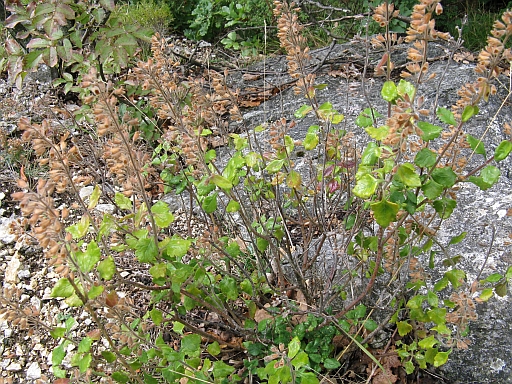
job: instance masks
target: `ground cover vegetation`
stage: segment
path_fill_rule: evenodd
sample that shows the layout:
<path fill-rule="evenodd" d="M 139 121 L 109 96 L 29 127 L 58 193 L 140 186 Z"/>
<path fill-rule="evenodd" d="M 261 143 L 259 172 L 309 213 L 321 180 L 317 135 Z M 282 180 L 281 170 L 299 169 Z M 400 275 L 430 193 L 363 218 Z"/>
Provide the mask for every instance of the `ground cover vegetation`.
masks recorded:
<path fill-rule="evenodd" d="M 452 39 L 448 33 L 436 31 L 435 18 L 444 12 L 438 0 L 423 0 L 412 7 L 404 40 L 409 43 L 408 63 L 398 79 L 394 74 L 392 46 L 403 39 L 390 30 L 401 21 L 399 9 L 386 2 L 373 8 L 372 19 L 382 31 L 371 40 L 384 53 L 374 75 L 386 78 L 381 94 L 388 106 L 387 110 L 364 109 L 354 124 L 367 133 L 367 144 L 358 151 L 352 131 L 341 127 L 345 116 L 328 102 L 320 104 L 317 98 L 323 87 L 307 69 L 310 53 L 303 23 L 309 20 L 296 5 L 277 1 L 271 5 L 277 40 L 286 57 L 295 92 L 307 101 L 295 114 L 297 121 L 312 116 L 316 121 L 299 141 L 288 134 L 296 122 L 282 119 L 255 128 L 250 134 L 230 133 L 229 122 L 241 118 L 237 90 L 228 87 L 225 73 L 206 68 L 205 73 L 184 76 L 180 61 L 161 37 L 127 23 L 113 2 L 10 2 L 6 28 L 23 25 L 24 31 L 6 40 L 8 74 L 21 88 L 25 73 L 43 62 L 60 70 L 55 85 L 78 95 L 82 106 L 71 113 L 55 107 L 44 120 L 29 115 L 18 122 L 24 144 L 36 154 L 31 160 L 48 170 L 44 176 L 30 177 L 20 167 L 15 198 L 25 218 L 16 229 L 35 238 L 59 278 L 50 295 L 87 312 L 94 325 L 86 334 L 70 337 L 78 318 L 72 315 L 43 326 L 38 320 L 38 309 L 18 306 L 19 291 L 6 289 L 1 295 L 2 313 L 19 328 L 45 326 L 57 342 L 52 354 L 53 375 L 58 383 L 102 381 L 125 383 L 223 382 L 318 383 L 325 379 L 358 380 L 345 376 L 353 356 L 366 360 L 366 377 L 374 383 L 394 383 L 407 377 L 416 380 L 429 368 L 445 364 L 453 348 L 467 348 L 470 321 L 476 318 L 475 306 L 507 293 L 512 269 L 469 280 L 448 247 L 464 240 L 465 232 L 453 237 L 448 244 L 438 244 L 435 235 L 442 222 L 457 208 L 457 186 L 469 182 L 486 191 L 500 179 L 498 164 L 512 152 L 511 139 L 486 149 L 482 138 L 465 133 L 465 123 L 479 113 L 478 104 L 497 93 L 495 80 L 512 61 L 509 41 L 512 34 L 512 12 L 505 12 L 494 24 L 476 65 L 479 78 L 459 91 L 459 101 L 450 109 L 434 106 L 426 109 L 418 85 L 436 80 L 429 70 L 427 47 L 431 41 Z M 198 27 L 218 28 L 215 20 L 197 22 L 206 12 L 170 6 L 170 12 L 183 12 L 197 20 L 195 33 L 202 37 L 212 32 Z M 180 211 L 171 211 L 161 194 L 173 193 L 187 202 Z M 388 343 L 376 350 L 368 344 L 385 329 L 391 332 Z M 225 5 L 235 21 L 243 23 L 242 9 Z M 298 151 L 310 166 L 307 174 L 296 166 Z M 96 209 L 102 200 L 116 205 L 110 214 Z M 185 218 L 186 228 L 180 231 L 173 226 L 179 214 Z M 143 57 L 140 42 L 151 42 L 151 54 Z M 130 278 L 121 272 L 127 265 L 141 273 Z M 88 197 L 80 197 L 81 186 L 95 186 Z M 229 148 L 229 158 L 221 158 L 219 143 Z M 325 244 L 334 249 L 332 260 L 325 259 Z M 67 204 L 56 205 L 56 195 L 68 196 Z M 469 165 L 468 157 L 478 156 L 478 166 Z M 390 287 L 386 295 L 379 294 L 378 285 Z M 80 216 L 78 221 L 69 221 L 70 213 Z M 174 19 L 194 27 L 174 13 Z M 510 124 L 501 128 L 510 136 Z"/>

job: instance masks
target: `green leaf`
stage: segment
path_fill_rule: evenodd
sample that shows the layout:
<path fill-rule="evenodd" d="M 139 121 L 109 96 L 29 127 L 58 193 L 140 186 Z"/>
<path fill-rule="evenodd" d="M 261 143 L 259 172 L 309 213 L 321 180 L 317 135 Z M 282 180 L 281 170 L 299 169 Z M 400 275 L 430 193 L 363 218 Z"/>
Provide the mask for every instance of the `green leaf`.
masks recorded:
<path fill-rule="evenodd" d="M 297 354 L 300 350 L 301 346 L 301 342 L 297 336 L 295 336 L 290 342 L 288 345 L 288 357 L 291 359 L 293 359 Z"/>
<path fill-rule="evenodd" d="M 409 299 L 406 305 L 408 308 L 415 309 L 420 309 L 422 306 L 423 301 L 425 300 L 425 296 L 421 295 L 416 295 Z"/>
<path fill-rule="evenodd" d="M 156 326 L 159 326 L 163 320 L 163 312 L 155 308 L 153 308 L 153 309 L 149 311 L 150 316 L 152 321 L 153 321 Z"/>
<path fill-rule="evenodd" d="M 295 357 L 292 361 L 292 364 L 297 370 L 304 366 L 308 365 L 309 364 L 309 360 L 308 355 L 306 352 L 302 351 L 300 351 Z"/>
<path fill-rule="evenodd" d="M 384 100 L 388 102 L 392 102 L 396 100 L 398 96 L 398 93 L 397 88 L 394 82 L 389 80 L 384 83 L 381 91 L 381 95 Z"/>
<path fill-rule="evenodd" d="M 52 290 L 50 296 L 53 297 L 62 297 L 67 298 L 73 295 L 74 293 L 74 289 L 73 287 L 67 278 L 61 278 L 55 285 Z"/>
<path fill-rule="evenodd" d="M 51 337 L 55 339 L 57 339 L 64 336 L 66 332 L 66 328 L 62 327 L 54 327 L 50 332 Z"/>
<path fill-rule="evenodd" d="M 374 214 L 376 222 L 381 226 L 385 228 L 393 221 L 396 220 L 396 216 L 399 210 L 399 205 L 385 200 L 380 201 L 371 204 L 371 209 Z"/>
<path fill-rule="evenodd" d="M 356 125 L 360 127 L 365 128 L 372 126 L 373 124 L 374 119 L 375 119 L 382 116 L 377 110 L 370 108 L 366 108 L 360 113 L 355 122 Z"/>
<path fill-rule="evenodd" d="M 270 173 L 276 173 L 281 170 L 284 164 L 285 160 L 283 159 L 277 159 L 268 163 L 265 169 Z"/>
<path fill-rule="evenodd" d="M 305 117 L 309 112 L 313 110 L 313 108 L 309 105 L 304 105 L 298 109 L 294 114 L 295 117 L 299 119 L 301 119 Z"/>
<path fill-rule="evenodd" d="M 341 366 L 340 362 L 336 359 L 332 358 L 326 358 L 324 361 L 324 368 L 330 370 L 337 369 Z"/>
<path fill-rule="evenodd" d="M 230 375 L 236 370 L 233 366 L 227 364 L 222 361 L 216 361 L 214 362 L 213 363 L 213 375 L 216 381 L 220 379 L 225 378 Z"/>
<path fill-rule="evenodd" d="M 114 200 L 117 206 L 121 209 L 128 210 L 132 210 L 133 204 L 132 206 L 132 201 L 121 193 L 116 191 Z"/>
<path fill-rule="evenodd" d="M 442 185 L 439 184 L 432 180 L 428 180 L 425 184 L 421 186 L 421 190 L 422 190 L 426 197 L 432 200 L 435 199 L 440 196 L 444 189 Z"/>
<path fill-rule="evenodd" d="M 446 322 L 446 308 L 434 308 L 434 309 L 427 311 L 427 316 L 428 314 L 429 319 L 437 325 L 445 324 Z"/>
<path fill-rule="evenodd" d="M 512 150 L 512 141 L 508 140 L 503 140 L 498 146 L 495 151 L 494 156 L 494 160 L 497 162 L 501 161 L 508 157 Z"/>
<path fill-rule="evenodd" d="M 266 239 L 259 237 L 256 240 L 256 246 L 259 251 L 262 252 L 266 251 L 269 245 L 268 241 Z"/>
<path fill-rule="evenodd" d="M 435 139 L 439 136 L 443 129 L 442 127 L 436 126 L 427 122 L 420 121 L 417 123 L 422 132 L 421 138 L 425 141 L 429 141 Z"/>
<path fill-rule="evenodd" d="M 105 280 L 107 281 L 112 279 L 116 272 L 116 267 L 114 259 L 112 256 L 108 256 L 108 257 L 101 261 L 98 265 L 97 269 L 99 273 L 101 279 Z"/>
<path fill-rule="evenodd" d="M 93 285 L 90 289 L 88 293 L 88 297 L 91 301 L 92 300 L 99 296 L 103 293 L 104 289 L 104 286 L 100 285 Z"/>
<path fill-rule="evenodd" d="M 96 242 L 92 241 L 88 244 L 85 252 L 80 251 L 76 251 L 75 255 L 77 264 L 81 272 L 85 273 L 89 273 L 96 264 L 101 258 L 101 251 Z"/>
<path fill-rule="evenodd" d="M 160 228 L 166 228 L 174 221 L 174 217 L 173 213 L 169 209 L 168 204 L 160 200 L 150 208 L 153 215 L 156 225 Z"/>
<path fill-rule="evenodd" d="M 487 282 L 492 283 L 496 283 L 501 280 L 504 276 L 499 273 L 494 273 L 490 275 L 485 279 L 481 282 L 483 283 Z"/>
<path fill-rule="evenodd" d="M 483 181 L 487 184 L 491 185 L 491 186 L 498 182 L 500 175 L 500 170 L 496 167 L 492 165 L 488 165 L 481 171 L 480 175 Z"/>
<path fill-rule="evenodd" d="M 241 207 L 239 203 L 238 202 L 234 200 L 230 200 L 227 206 L 226 207 L 226 212 L 231 213 L 239 211 Z"/>
<path fill-rule="evenodd" d="M 93 341 L 91 338 L 86 336 L 80 341 L 77 352 L 80 353 L 84 353 L 89 352 L 92 345 Z"/>
<path fill-rule="evenodd" d="M 401 79 L 398 84 L 397 89 L 398 95 L 402 97 L 403 98 L 407 95 L 409 98 L 409 100 L 413 100 L 415 96 L 416 90 L 415 86 L 411 83 L 403 79 Z"/>
<path fill-rule="evenodd" d="M 484 289 L 483 289 L 479 297 L 479 299 L 483 302 L 487 302 L 493 295 L 493 289 L 491 288 L 486 288 Z"/>
<path fill-rule="evenodd" d="M 311 372 L 300 373 L 301 383 L 302 384 L 319 384 L 319 380 L 316 375 L 315 373 Z M 270 384 L 270 380 L 269 383 Z"/>
<path fill-rule="evenodd" d="M 300 173 L 294 170 L 291 170 L 286 179 L 286 183 L 288 187 L 297 189 L 301 186 L 302 180 Z"/>
<path fill-rule="evenodd" d="M 427 294 L 427 300 L 430 306 L 433 307 L 438 307 L 439 301 L 438 297 L 434 292 L 430 291 L 428 291 Z"/>
<path fill-rule="evenodd" d="M 367 199 L 374 195 L 379 182 L 371 174 L 366 174 L 357 181 L 355 186 L 353 190 L 354 195 L 363 199 Z"/>
<path fill-rule="evenodd" d="M 467 140 L 470 145 L 471 149 L 477 154 L 483 155 L 485 158 L 486 154 L 486 153 L 484 145 L 482 141 L 468 134 L 467 133 L 466 138 Z"/>
<path fill-rule="evenodd" d="M 117 372 L 113 372 L 111 377 L 112 377 L 113 380 L 119 383 L 128 383 L 130 379 L 130 377 L 125 373 L 121 371 L 115 371 Z"/>
<path fill-rule="evenodd" d="M 445 219 L 451 216 L 452 213 L 456 206 L 456 201 L 451 199 L 446 198 L 442 198 L 433 202 L 433 206 L 436 211 L 440 216 L 441 218 Z"/>
<path fill-rule="evenodd" d="M 210 183 L 212 183 L 218 187 L 222 189 L 227 190 L 232 189 L 233 185 L 228 179 L 220 175 L 214 174 L 216 175 L 212 175 L 210 179 Z"/>
<path fill-rule="evenodd" d="M 466 278 L 465 272 L 461 270 L 454 269 L 449 271 L 448 271 L 444 274 L 452 285 L 454 289 L 456 289 L 463 285 L 465 281 L 465 276 Z"/>
<path fill-rule="evenodd" d="M 415 157 L 414 161 L 417 166 L 421 168 L 425 167 L 428 168 L 432 167 L 435 163 L 437 158 L 437 154 L 431 150 L 427 148 L 424 148 L 418 152 Z"/>
<path fill-rule="evenodd" d="M 99 185 L 96 185 L 92 193 L 89 198 L 89 200 L 88 209 L 92 209 L 95 208 L 98 203 L 99 199 L 101 196 L 101 189 Z"/>
<path fill-rule="evenodd" d="M 388 135 L 389 131 L 389 127 L 387 125 L 383 125 L 378 128 L 376 128 L 372 126 L 366 127 L 365 130 L 370 137 L 375 140 L 380 141 L 384 140 Z"/>
<path fill-rule="evenodd" d="M 115 354 L 113 352 L 107 351 L 102 351 L 101 354 L 104 359 L 109 363 L 111 363 L 115 362 L 117 358 Z"/>
<path fill-rule="evenodd" d="M 232 300 L 236 300 L 238 297 L 238 289 L 236 280 L 234 278 L 227 276 L 222 279 L 219 284 L 220 290 L 225 294 L 228 299 Z"/>
<path fill-rule="evenodd" d="M 169 256 L 178 258 L 182 257 L 187 254 L 192 243 L 191 240 L 186 240 L 181 238 L 175 235 L 169 242 L 166 247 L 166 251 Z"/>
<path fill-rule="evenodd" d="M 505 280 L 504 282 L 497 284 L 494 289 L 496 294 L 500 297 L 503 297 L 507 295 L 508 284 Z"/>
<path fill-rule="evenodd" d="M 437 111 L 437 115 L 440 120 L 445 123 L 448 124 L 455 126 L 457 123 L 452 112 L 446 108 L 440 107 Z"/>
<path fill-rule="evenodd" d="M 70 233 L 72 236 L 74 240 L 79 239 L 86 235 L 89 229 L 89 220 L 88 216 L 83 215 L 79 222 L 66 228 L 66 231 Z"/>
<path fill-rule="evenodd" d="M 474 105 L 467 105 L 464 109 L 464 110 L 461 117 L 461 121 L 464 122 L 468 121 L 470 118 L 477 114 L 478 114 L 479 110 L 478 106 Z"/>
<path fill-rule="evenodd" d="M 182 337 L 181 341 L 181 345 L 180 352 L 181 352 L 191 357 L 196 357 L 200 356 L 201 350 L 201 336 L 197 334 L 189 334 L 191 335 L 186 335 Z"/>
<path fill-rule="evenodd" d="M 399 335 L 403 337 L 404 336 L 408 334 L 408 333 L 412 331 L 412 327 L 408 322 L 404 321 L 401 321 L 397 322 L 397 327 Z"/>
<path fill-rule="evenodd" d="M 319 142 L 319 138 L 317 133 L 309 132 L 308 132 L 303 142 L 304 149 L 309 151 L 315 149 Z"/>
<path fill-rule="evenodd" d="M 451 167 L 448 166 L 440 168 L 436 168 L 432 173 L 432 177 L 434 181 L 443 186 L 447 188 L 448 188 L 452 187 L 455 183 L 457 179 L 457 175 L 456 175 Z"/>
<path fill-rule="evenodd" d="M 149 269 L 149 270 L 150 275 L 152 276 L 154 280 L 160 279 L 165 277 L 167 274 L 167 264 L 163 263 L 159 263 L 154 265 Z"/>
<path fill-rule="evenodd" d="M 60 344 L 60 345 L 53 349 L 52 354 L 52 363 L 55 367 L 61 364 L 66 354 L 63 343 Z"/>
<path fill-rule="evenodd" d="M 220 354 L 221 353 L 221 349 L 219 343 L 216 341 L 208 345 L 207 350 L 212 356 L 216 356 Z"/>
<path fill-rule="evenodd" d="M 217 200 L 218 194 L 214 193 L 210 195 L 205 197 L 201 205 L 201 207 L 204 211 L 205 213 L 210 214 L 214 212 L 217 208 Z"/>
<path fill-rule="evenodd" d="M 421 187 L 421 181 L 419 175 L 416 173 L 413 165 L 409 163 L 404 163 L 399 166 L 397 170 L 397 176 L 400 181 L 407 187 Z"/>
<path fill-rule="evenodd" d="M 429 349 L 433 347 L 437 344 L 439 343 L 439 341 L 435 339 L 436 338 L 432 335 L 428 337 L 423 339 L 418 342 L 418 346 L 423 349 Z"/>
<path fill-rule="evenodd" d="M 367 319 L 364 323 L 363 325 L 365 328 L 367 330 L 371 332 L 378 328 L 378 323 L 371 319 Z"/>
<path fill-rule="evenodd" d="M 376 143 L 372 142 L 370 142 L 366 147 L 361 157 L 361 164 L 364 165 L 374 165 L 380 157 L 382 152 L 382 148 L 377 145 Z"/>
<path fill-rule="evenodd" d="M 136 249 L 135 254 L 138 260 L 142 263 L 153 263 L 156 259 L 158 257 L 159 251 L 154 239 L 152 238 L 142 238 L 137 241 L 135 248 Z"/>
<path fill-rule="evenodd" d="M 407 361 L 403 363 L 406 373 L 409 375 L 413 373 L 415 369 L 415 367 L 412 361 L 411 360 L 407 360 Z"/>
<path fill-rule="evenodd" d="M 450 354 L 452 350 L 450 349 L 449 351 L 443 352 L 438 352 L 435 357 L 434 360 L 434 367 L 438 367 L 445 364 L 447 361 Z"/>
<path fill-rule="evenodd" d="M 438 292 L 444 289 L 448 286 L 449 282 L 448 278 L 445 276 L 437 282 L 434 286 L 434 290 Z"/>

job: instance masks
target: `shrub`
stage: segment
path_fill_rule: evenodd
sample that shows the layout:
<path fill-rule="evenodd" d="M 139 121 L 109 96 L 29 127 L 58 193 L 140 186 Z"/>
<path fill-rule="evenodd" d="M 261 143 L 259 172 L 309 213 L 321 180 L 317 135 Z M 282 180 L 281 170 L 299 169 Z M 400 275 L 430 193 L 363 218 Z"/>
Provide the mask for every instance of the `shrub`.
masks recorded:
<path fill-rule="evenodd" d="M 467 347 L 465 332 L 476 304 L 506 293 L 512 269 L 471 282 L 451 257 L 440 261 L 433 251 L 437 226 L 456 209 L 456 185 L 468 181 L 485 190 L 497 182 L 500 173 L 496 165 L 512 152 L 512 141 L 503 140 L 489 156 L 481 141 L 464 132 L 465 123 L 478 113 L 478 103 L 496 93 L 492 81 L 502 70 L 498 64 L 502 59 L 511 60 L 510 51 L 502 48 L 511 33 L 512 13 L 505 13 L 478 59 L 479 80 L 464 87 L 454 108 L 426 109 L 418 85 L 431 79 L 425 48 L 431 40 L 451 38 L 435 30 L 431 19 L 443 11 L 437 0 L 424 0 L 413 9 L 413 22 L 407 33 L 409 62 L 400 81 L 392 81 L 394 36 L 388 27 L 398 13 L 387 3 L 377 7 L 373 18 L 386 30 L 372 41 L 385 52 L 375 74 L 387 78 L 380 95 L 388 104 L 387 111 L 363 110 L 355 123 L 368 133 L 368 143 L 360 154 L 354 150 L 351 134 L 340 127 L 344 116 L 328 102 L 319 105 L 317 94 L 323 87 L 305 65 L 310 57 L 295 6 L 275 1 L 279 43 L 287 53 L 289 75 L 295 80 L 294 92 L 309 101 L 295 113 L 298 120 L 311 115 L 316 121 L 302 140 L 293 140 L 289 133 L 296 122 L 280 119 L 247 135 L 227 133 L 226 111 L 233 120 L 240 117 L 237 92 L 228 88 L 224 74 L 209 71 L 210 88 L 200 79 L 183 78 L 175 59 L 165 54 L 166 44 L 153 36 L 151 57 L 132 68 L 123 84 L 105 81 L 95 67 L 81 75 L 87 121 L 95 127 L 91 138 L 102 150 L 95 152 L 81 150 L 79 141 L 70 139 L 70 131 L 51 131 L 49 122 L 19 121 L 24 140 L 31 143 L 40 163 L 51 168 L 47 179 L 40 178 L 34 187 L 26 177 L 18 180 L 21 191 L 14 194 L 52 268 L 61 276 L 50 294 L 86 311 L 96 327 L 79 339 L 69 337 L 76 320 L 72 317 L 52 328 L 51 334 L 59 343 L 52 353 L 53 373 L 58 379 L 72 376 L 78 380 L 94 374 L 120 382 L 177 382 L 184 378 L 204 382 L 240 381 L 251 376 L 270 383 L 318 383 L 321 376 L 337 369 L 352 344 L 380 367 L 380 379 L 395 383 L 398 358 L 408 374 L 429 364 L 438 367 L 446 362 L 453 347 Z M 154 151 L 149 152 L 137 129 L 142 121 L 119 102 L 125 98 L 133 105 L 144 97 L 165 128 Z M 374 319 L 369 309 L 378 277 L 392 283 L 397 275 L 408 279 L 391 297 L 376 304 L 391 309 L 386 319 Z M 368 349 L 368 341 L 390 323 L 402 338 L 391 349 L 394 359 L 376 359 Z M 25 328 L 32 315 L 16 305 L 17 292 L 8 292 L 1 298 L 7 317 Z M 54 193 L 73 193 L 81 219 L 73 224 L 66 223 L 71 207 L 55 205 Z M 172 211 L 167 203 L 158 199 L 163 187 L 186 200 L 182 211 Z M 95 182 L 97 167 L 99 163 L 115 184 L 115 189 Z M 448 269 L 434 282 L 424 270 L 444 262 Z M 469 168 L 465 156 L 467 148 L 484 157 L 476 168 Z M 95 209 L 102 198 L 114 202 L 117 211 L 107 214 Z M 223 140 L 230 140 L 229 157 L 223 162 L 216 147 Z M 294 155 L 299 150 L 310 167 L 308 175 L 299 170 Z M 96 184 L 88 199 L 79 198 L 79 183 Z M 145 275 L 128 277 L 119 272 L 123 262 Z M 334 250 L 334 264 L 324 258 L 326 243 Z M 77 179 L 72 170 L 78 168 L 89 170 Z M 68 372 L 61 363 L 66 359 L 75 370 Z M 173 227 L 179 216 L 186 228 Z M 458 235 L 449 244 L 463 241 L 464 234 Z"/>

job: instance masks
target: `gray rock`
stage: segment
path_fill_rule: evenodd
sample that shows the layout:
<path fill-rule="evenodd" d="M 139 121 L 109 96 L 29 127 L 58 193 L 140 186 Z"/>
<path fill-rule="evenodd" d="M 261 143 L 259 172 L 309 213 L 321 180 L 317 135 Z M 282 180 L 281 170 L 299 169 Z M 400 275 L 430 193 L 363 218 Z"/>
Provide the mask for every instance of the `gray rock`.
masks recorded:
<path fill-rule="evenodd" d="M 26 374 L 26 379 L 29 380 L 36 380 L 41 378 L 41 369 L 38 363 L 36 362 L 32 362 L 27 369 Z"/>
<path fill-rule="evenodd" d="M 462 255 L 461 267 L 467 274 L 467 281 L 469 285 L 481 274 L 481 279 L 494 272 L 503 273 L 512 262 L 512 218 L 508 213 L 512 205 L 511 157 L 497 164 L 502 174 L 499 182 L 489 190 L 483 192 L 471 183 L 463 184 L 458 192 L 458 207 L 450 218 L 442 223 L 437 239 L 440 244 L 447 245 L 452 237 L 466 231 L 467 235 L 463 242 L 449 248 L 450 255 Z M 512 383 L 512 300 L 509 295 L 504 298 L 492 298 L 489 302 L 477 305 L 478 319 L 469 323 L 471 344 L 467 350 L 454 350 L 447 364 L 441 367 L 441 374 L 454 383 Z M 355 134 L 357 147 L 361 150 L 368 139 L 363 130 L 355 125 L 354 121 L 362 110 L 371 106 L 385 115 L 387 106 L 379 94 L 384 82 L 379 78 L 368 80 L 362 84 L 359 76 L 348 78 L 327 76 L 320 71 L 317 75 L 317 82 L 328 85 L 325 89 L 317 92 L 318 104 L 328 101 L 346 117 L 340 128 Z M 418 92 L 425 96 L 425 108 L 445 107 L 450 108 L 458 99 L 457 92 L 461 86 L 475 80 L 474 64 L 461 64 L 438 60 L 430 63 L 430 71 L 437 74 L 436 80 L 420 85 Z M 480 106 L 480 113 L 465 124 L 466 132 L 478 138 L 482 137 L 487 150 L 492 151 L 502 140 L 509 139 L 503 131 L 504 123 L 512 121 L 512 111 L 509 107 L 501 108 L 502 99 L 508 97 L 507 90 L 499 89 L 497 97 L 492 97 Z M 243 121 L 231 124 L 231 130 L 246 135 L 255 127 L 285 117 L 287 121 L 294 120 L 294 112 L 308 102 L 302 97 L 298 96 L 289 88 L 257 107 L 243 111 Z M 248 83 L 239 75 L 232 78 L 232 86 L 242 89 L 249 87 L 263 87 L 264 82 L 271 87 L 281 88 L 291 80 L 286 71 L 285 57 L 275 57 L 248 69 L 261 73 L 266 73 L 264 78 Z M 362 40 L 334 47 L 327 58 L 331 65 L 349 68 L 352 74 L 362 73 L 366 48 Z M 307 117 L 299 121 L 288 133 L 295 141 L 304 139 L 309 126 L 316 123 L 312 118 Z M 445 44 L 432 44 L 428 57 L 446 57 L 451 47 Z M 394 60 L 397 67 L 405 62 L 407 45 L 397 46 Z M 311 68 L 324 59 L 327 49 L 312 52 Z M 369 49 L 369 71 L 380 59 L 382 53 Z M 319 250 L 319 254 L 334 256 L 333 247 L 328 240 Z M 474 155 L 468 166 L 468 170 L 483 163 L 482 156 Z M 316 270 L 323 270 L 323 277 L 333 269 L 329 266 L 319 265 Z M 264 133 L 257 137 L 258 144 L 264 146 L 266 141 Z M 228 159 L 230 154 L 224 153 L 221 157 Z M 344 260 L 349 267 L 352 260 Z M 508 78 L 502 82 L 508 85 Z"/>

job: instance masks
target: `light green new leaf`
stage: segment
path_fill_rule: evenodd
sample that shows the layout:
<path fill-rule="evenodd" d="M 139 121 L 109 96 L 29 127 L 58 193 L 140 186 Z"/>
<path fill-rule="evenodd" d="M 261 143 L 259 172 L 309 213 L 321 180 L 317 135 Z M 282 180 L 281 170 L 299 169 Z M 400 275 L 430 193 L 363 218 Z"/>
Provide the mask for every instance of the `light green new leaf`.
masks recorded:
<path fill-rule="evenodd" d="M 446 308 L 434 308 L 434 309 L 427 311 L 427 316 L 428 314 L 429 319 L 437 325 L 445 324 L 446 322 Z"/>
<path fill-rule="evenodd" d="M 450 354 L 452 350 L 450 349 L 449 351 L 443 352 L 438 352 L 435 357 L 434 360 L 434 367 L 438 367 L 445 364 L 447 361 Z"/>
<path fill-rule="evenodd" d="M 383 87 L 381 91 L 381 95 L 384 100 L 388 102 L 392 102 L 395 101 L 398 96 L 398 93 L 397 88 L 394 82 L 389 80 L 383 84 Z"/>
<path fill-rule="evenodd" d="M 236 212 L 240 210 L 241 206 L 240 205 L 237 201 L 231 199 L 226 207 L 226 211 L 230 213 Z"/>
<path fill-rule="evenodd" d="M 365 199 L 369 198 L 374 195 L 379 182 L 371 174 L 366 174 L 356 181 L 356 185 L 353 189 L 353 194 L 360 198 Z"/>
<path fill-rule="evenodd" d="M 74 294 L 74 289 L 73 287 L 67 278 L 61 278 L 55 285 L 52 290 L 50 296 L 53 297 L 62 297 L 67 298 Z"/>
<path fill-rule="evenodd" d="M 366 147 L 361 157 L 361 164 L 364 165 L 374 165 L 380 157 L 382 153 L 382 148 L 377 145 L 376 143 L 372 142 L 370 142 Z"/>
<path fill-rule="evenodd" d="M 99 185 L 96 185 L 92 193 L 89 198 L 89 200 L 88 209 L 92 209 L 95 208 L 98 203 L 99 199 L 101 195 L 101 189 Z"/>
<path fill-rule="evenodd" d="M 92 300 L 99 296 L 103 293 L 104 289 L 104 286 L 100 285 L 93 285 L 90 289 L 88 293 L 88 297 L 91 301 Z"/>
<path fill-rule="evenodd" d="M 290 342 L 288 345 L 288 357 L 291 359 L 293 359 L 297 354 L 300 350 L 301 344 L 301 342 L 297 336 L 295 336 Z"/>
<path fill-rule="evenodd" d="M 495 151 L 494 158 L 495 161 L 498 162 L 504 160 L 512 151 L 512 141 L 508 140 L 503 140 L 498 146 Z"/>
<path fill-rule="evenodd" d="M 277 159 L 268 163 L 265 169 L 270 173 L 276 173 L 281 170 L 284 164 L 285 160 L 283 159 Z"/>
<path fill-rule="evenodd" d="M 500 175 L 500 171 L 497 167 L 490 165 L 488 165 L 482 170 L 480 174 L 482 178 L 483 181 L 488 184 L 493 185 L 499 180 Z"/>
<path fill-rule="evenodd" d="M 101 251 L 96 242 L 92 241 L 88 244 L 85 252 L 80 251 L 76 251 L 75 255 L 77 264 L 81 272 L 85 273 L 89 273 L 96 264 L 101 258 Z"/>
<path fill-rule="evenodd" d="M 411 101 L 413 100 L 415 96 L 416 90 L 415 86 L 411 83 L 403 79 L 401 79 L 398 84 L 397 89 L 397 94 L 403 98 L 407 95 Z"/>
<path fill-rule="evenodd" d="M 178 258 L 182 257 L 186 255 L 192 243 L 191 240 L 186 240 L 176 236 L 174 236 L 169 242 L 166 247 L 166 251 L 169 256 Z"/>
<path fill-rule="evenodd" d="M 483 289 L 479 297 L 479 301 L 480 300 L 483 302 L 487 302 L 493 295 L 493 289 L 491 288 L 487 288 Z"/>
<path fill-rule="evenodd" d="M 381 141 L 385 139 L 388 135 L 389 131 L 389 127 L 386 125 L 384 125 L 377 128 L 376 128 L 372 126 L 366 127 L 365 130 L 370 137 L 375 140 Z"/>
<path fill-rule="evenodd" d="M 70 226 L 66 228 L 66 231 L 70 233 L 72 235 L 73 239 L 79 239 L 86 235 L 89 229 L 89 217 L 87 216 L 82 216 L 82 217 L 79 222 Z"/>
<path fill-rule="evenodd" d="M 169 226 L 174 220 L 174 215 L 169 209 L 168 204 L 160 200 L 150 208 L 156 224 L 160 228 L 165 228 Z"/>
<path fill-rule="evenodd" d="M 97 269 L 99 273 L 101 279 L 105 280 L 107 281 L 112 279 L 116 272 L 116 269 L 115 262 L 112 256 L 108 256 L 108 257 L 101 261 L 98 265 Z"/>
<path fill-rule="evenodd" d="M 382 116 L 377 110 L 370 108 L 365 108 L 359 115 L 356 119 L 355 124 L 360 127 L 365 128 L 373 125 L 374 119 L 375 119 Z"/>
<path fill-rule="evenodd" d="M 396 220 L 396 216 L 399 210 L 399 205 L 385 200 L 380 201 L 371 204 L 371 208 L 374 214 L 376 222 L 381 226 L 385 228 L 393 221 Z"/>
<path fill-rule="evenodd" d="M 155 308 L 151 309 L 149 312 L 151 319 L 156 326 L 159 326 L 163 320 L 163 312 Z"/>
<path fill-rule="evenodd" d="M 294 115 L 297 119 L 301 119 L 305 117 L 309 112 L 313 110 L 313 108 L 309 105 L 304 105 L 298 109 L 294 114 Z"/>
<path fill-rule="evenodd" d="M 116 204 L 120 209 L 131 210 L 132 210 L 133 205 L 131 200 L 120 192 L 116 192 L 114 200 Z"/>
<path fill-rule="evenodd" d="M 435 339 L 436 338 L 432 335 L 428 337 L 423 339 L 418 342 L 418 346 L 423 349 L 429 349 L 433 347 L 437 344 L 439 343 L 439 341 Z"/>
<path fill-rule="evenodd" d="M 305 139 L 303 141 L 303 145 L 305 150 L 313 150 L 317 146 L 319 142 L 319 138 L 317 133 L 309 132 L 306 135 Z"/>
<path fill-rule="evenodd" d="M 212 356 L 216 356 L 220 354 L 221 353 L 221 349 L 219 343 L 216 341 L 208 345 L 207 350 Z"/>
<path fill-rule="evenodd" d="M 465 281 L 466 276 L 465 272 L 461 270 L 454 269 L 449 271 L 445 272 L 444 276 L 447 277 L 447 278 L 452 285 L 454 289 L 456 289 L 463 285 Z"/>
<path fill-rule="evenodd" d="M 410 187 L 421 187 L 421 181 L 419 175 L 416 173 L 413 165 L 408 163 L 404 163 L 399 166 L 397 170 L 397 174 L 396 174 L 398 178 L 405 186 Z"/>
<path fill-rule="evenodd" d="M 427 122 L 419 121 L 418 126 L 421 130 L 423 132 L 421 136 L 422 140 L 427 141 L 433 140 L 439 136 L 443 129 L 442 127 L 436 126 Z"/>

